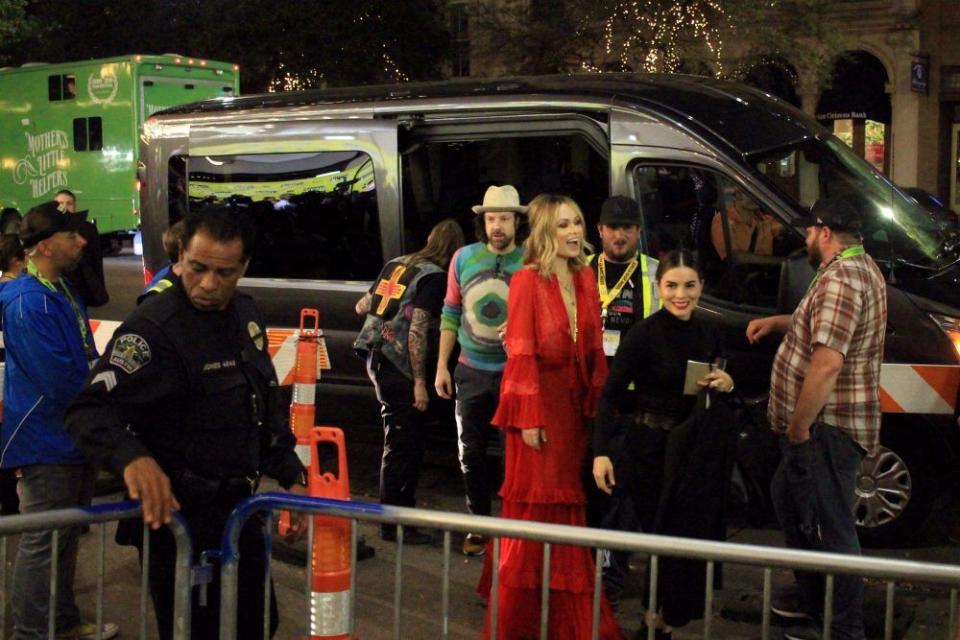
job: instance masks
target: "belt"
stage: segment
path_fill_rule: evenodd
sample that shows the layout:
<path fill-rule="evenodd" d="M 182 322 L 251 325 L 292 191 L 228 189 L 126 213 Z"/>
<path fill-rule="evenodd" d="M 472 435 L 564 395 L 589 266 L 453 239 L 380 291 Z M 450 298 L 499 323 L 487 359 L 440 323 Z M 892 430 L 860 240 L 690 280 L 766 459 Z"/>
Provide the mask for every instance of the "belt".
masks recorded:
<path fill-rule="evenodd" d="M 641 424 L 650 428 L 668 430 L 672 429 L 681 423 L 683 419 L 671 415 L 654 413 L 645 411 L 638 414 L 637 420 L 637 424 Z"/>
<path fill-rule="evenodd" d="M 234 476 L 223 478 L 220 484 L 220 493 L 225 497 L 233 497 L 237 496 L 248 497 L 256 492 L 259 482 L 259 474 L 251 476 Z"/>

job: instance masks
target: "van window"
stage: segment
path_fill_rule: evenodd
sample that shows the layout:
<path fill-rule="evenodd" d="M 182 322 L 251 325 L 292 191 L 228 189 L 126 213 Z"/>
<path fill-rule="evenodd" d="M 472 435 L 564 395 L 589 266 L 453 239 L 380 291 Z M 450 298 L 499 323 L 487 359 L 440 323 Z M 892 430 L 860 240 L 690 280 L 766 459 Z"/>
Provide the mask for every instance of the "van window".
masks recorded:
<path fill-rule="evenodd" d="M 705 293 L 724 300 L 753 307 L 772 308 L 777 306 L 781 265 L 790 253 L 804 245 L 798 232 L 786 226 L 744 189 L 725 176 L 707 168 L 675 164 L 643 164 L 635 167 L 633 175 L 643 214 L 648 253 L 656 257 L 676 248 L 686 248 L 697 252 L 704 270 Z"/>
<path fill-rule="evenodd" d="M 181 158 L 170 161 L 170 196 L 187 197 L 190 210 L 211 202 L 224 202 L 249 210 L 257 226 L 257 242 L 246 277 L 369 281 L 376 277 L 382 265 L 382 251 L 373 166 L 370 157 L 361 151 L 285 153 L 187 157 L 186 162 L 186 190 L 183 186 Z M 171 207 L 177 212 L 186 207 Z"/>
<path fill-rule="evenodd" d="M 580 134 L 516 137 L 508 136 L 471 138 L 466 134 L 460 140 L 432 139 L 414 129 L 409 139 L 401 138 L 401 162 L 403 186 L 404 251 L 423 244 L 431 227 L 439 220 L 450 217 L 460 222 L 468 239 L 474 238 L 474 214 L 470 207 L 481 203 L 485 190 L 492 185 L 511 184 L 517 188 L 522 203 L 527 203 L 543 191 L 571 196 L 584 212 L 590 241 L 597 247 L 596 223 L 600 207 L 609 190 L 609 162 Z"/>
<path fill-rule="evenodd" d="M 926 278 L 956 263 L 960 257 L 960 243 L 956 242 L 951 229 L 942 227 L 938 220 L 916 202 L 904 194 L 837 138 L 831 136 L 823 139 L 806 137 L 792 145 L 755 154 L 748 159 L 757 170 L 757 175 L 770 186 L 808 209 L 820 199 L 844 195 L 859 199 L 864 223 L 862 234 L 866 250 L 884 271 L 895 270 L 901 274 Z"/>

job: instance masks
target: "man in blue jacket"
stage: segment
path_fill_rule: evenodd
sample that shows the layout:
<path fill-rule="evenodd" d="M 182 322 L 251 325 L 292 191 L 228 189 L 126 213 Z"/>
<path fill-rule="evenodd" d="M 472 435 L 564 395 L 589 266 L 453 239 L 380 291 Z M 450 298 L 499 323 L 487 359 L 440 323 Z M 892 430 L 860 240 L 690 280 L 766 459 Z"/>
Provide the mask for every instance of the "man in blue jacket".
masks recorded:
<path fill-rule="evenodd" d="M 94 478 L 79 449 L 65 431 L 64 418 L 66 407 L 81 389 L 97 353 L 85 306 L 61 275 L 78 264 L 86 243 L 76 230 L 81 218 L 69 215 L 55 202 L 47 202 L 31 209 L 21 222 L 20 235 L 27 257 L 26 272 L 0 290 L 6 357 L 2 432 L 0 436 L 0 469 L 20 469 L 21 513 L 30 513 L 79 506 L 82 496 L 88 495 Z M 33 640 L 47 637 L 50 575 L 53 538 L 51 531 L 22 534 L 15 563 L 12 605 L 16 640 Z M 73 593 L 79 530 L 73 527 L 59 531 L 56 628 L 58 638 L 95 637 L 95 625 L 82 624 Z M 104 626 L 103 638 L 116 636 L 117 626 L 111 623 Z"/>

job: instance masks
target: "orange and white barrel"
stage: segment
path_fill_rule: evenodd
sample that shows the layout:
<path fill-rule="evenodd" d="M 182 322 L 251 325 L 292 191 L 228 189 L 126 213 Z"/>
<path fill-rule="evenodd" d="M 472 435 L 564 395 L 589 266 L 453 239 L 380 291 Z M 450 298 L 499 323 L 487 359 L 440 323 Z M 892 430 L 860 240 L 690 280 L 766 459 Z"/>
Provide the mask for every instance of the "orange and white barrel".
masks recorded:
<path fill-rule="evenodd" d="M 311 572 L 311 640 L 354 639 L 360 637 L 352 632 L 352 612 L 350 607 L 351 565 L 351 525 L 348 519 L 325 516 L 314 516 L 314 533 L 312 543 Z M 322 445 L 325 449 L 333 445 L 337 450 L 335 471 L 322 467 L 326 463 L 315 453 L 308 474 L 309 496 L 343 500 L 350 500 L 350 493 L 345 442 L 342 430 L 335 427 L 316 427 L 311 433 L 311 450 L 316 453 Z"/>

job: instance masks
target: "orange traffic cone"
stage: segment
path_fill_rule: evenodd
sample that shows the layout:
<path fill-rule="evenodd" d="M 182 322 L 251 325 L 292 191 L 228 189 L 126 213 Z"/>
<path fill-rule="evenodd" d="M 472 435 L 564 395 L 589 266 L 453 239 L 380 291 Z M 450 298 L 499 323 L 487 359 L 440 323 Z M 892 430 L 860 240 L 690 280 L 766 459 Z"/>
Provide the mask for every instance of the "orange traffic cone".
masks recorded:
<path fill-rule="evenodd" d="M 348 519 L 325 516 L 314 516 L 314 532 L 312 544 L 311 640 L 350 639 L 356 640 L 360 635 L 351 632 L 353 622 L 350 604 L 351 568 L 351 523 Z M 344 433 L 337 427 L 317 427 L 312 430 L 311 445 L 312 458 L 308 478 L 308 488 L 310 496 L 343 500 L 350 500 L 350 493 Z M 322 469 L 319 451 L 320 445 L 335 445 L 337 450 L 337 474 Z"/>
<path fill-rule="evenodd" d="M 296 452 L 302 464 L 309 469 L 312 462 L 311 433 L 315 425 L 315 402 L 316 382 L 320 375 L 318 363 L 319 311 L 315 309 L 302 309 L 296 351 L 296 357 L 292 387 L 293 392 L 289 415 L 290 426 L 297 440 Z M 283 511 L 278 522 L 278 532 L 284 536 L 290 528 L 290 512 Z M 313 318 L 313 329 L 305 328 L 307 318 Z"/>

